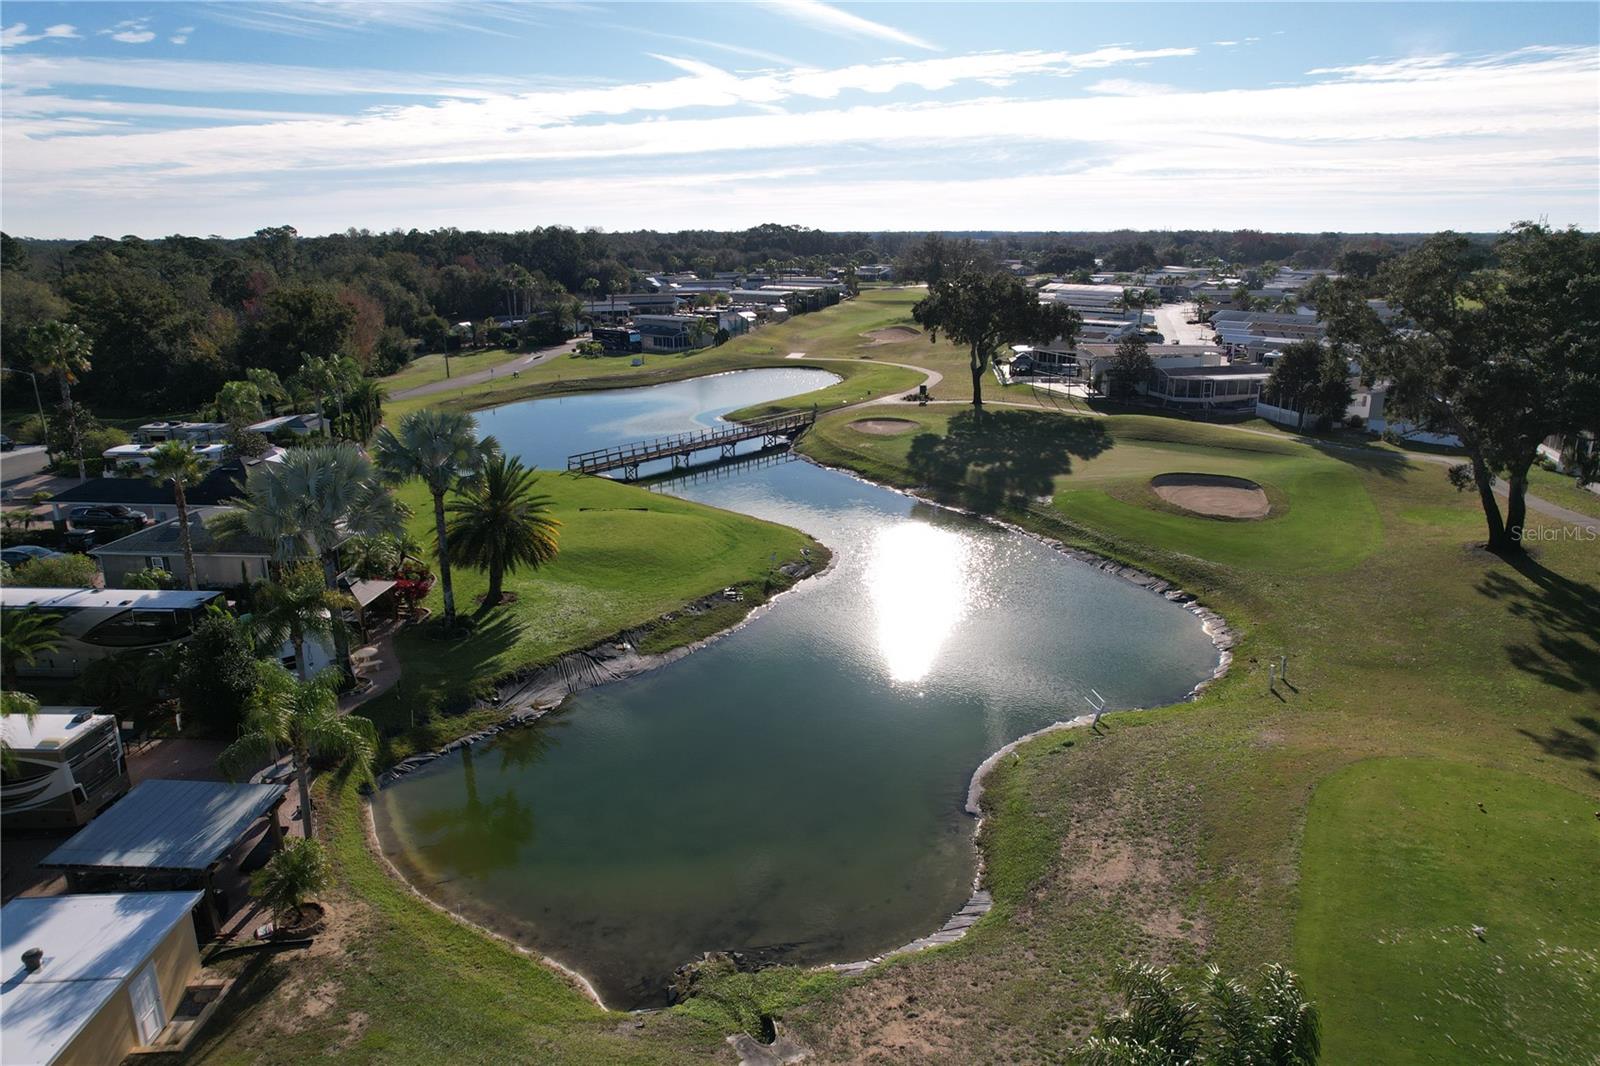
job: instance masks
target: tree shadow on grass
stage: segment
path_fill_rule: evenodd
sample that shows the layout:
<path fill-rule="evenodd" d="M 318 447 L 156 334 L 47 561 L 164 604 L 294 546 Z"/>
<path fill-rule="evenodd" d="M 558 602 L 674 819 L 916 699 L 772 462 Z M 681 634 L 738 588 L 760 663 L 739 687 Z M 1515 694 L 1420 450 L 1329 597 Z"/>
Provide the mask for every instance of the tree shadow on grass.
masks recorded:
<path fill-rule="evenodd" d="M 1506 560 L 1527 582 L 1518 581 L 1501 570 L 1489 570 L 1479 582 L 1478 592 L 1503 604 L 1511 615 L 1531 622 L 1536 631 L 1532 642 L 1512 641 L 1505 645 L 1509 663 L 1552 687 L 1576 694 L 1600 692 L 1600 588 L 1556 574 L 1528 556 Z M 1582 714 L 1571 719 L 1583 732 L 1555 726 L 1543 735 L 1524 729 L 1517 730 L 1551 756 L 1600 765 L 1600 718 Z M 1589 773 L 1600 779 L 1600 771 L 1591 766 Z"/>
<path fill-rule="evenodd" d="M 448 714 L 464 710 L 478 694 L 485 692 L 500 670 L 495 662 L 521 639 L 523 628 L 509 608 L 501 607 L 476 620 L 471 629 L 448 637 L 431 621 L 402 631 L 396 642 L 396 654 L 405 665 L 400 680 L 390 692 L 366 706 L 365 712 L 385 735 L 393 735 L 436 714 Z"/>
<path fill-rule="evenodd" d="M 964 502 L 977 509 L 989 510 L 1053 493 L 1054 477 L 1071 472 L 1073 458 L 1090 459 L 1111 447 L 1113 442 L 1102 421 L 1085 418 L 1065 418 L 1058 414 L 1007 409 L 986 411 L 979 415 L 969 411 L 951 417 L 945 434 L 922 433 L 912 440 L 908 456 L 909 468 L 929 486 L 958 493 Z"/>

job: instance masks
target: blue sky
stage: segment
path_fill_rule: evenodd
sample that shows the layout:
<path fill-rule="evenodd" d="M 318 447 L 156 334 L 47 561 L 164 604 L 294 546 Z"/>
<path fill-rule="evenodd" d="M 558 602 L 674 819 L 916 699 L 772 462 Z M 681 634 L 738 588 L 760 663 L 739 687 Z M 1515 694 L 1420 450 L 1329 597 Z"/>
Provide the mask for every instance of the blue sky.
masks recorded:
<path fill-rule="evenodd" d="M 553 224 L 616 229 L 734 228 L 770 221 L 834 229 L 1077 229 L 1213 227 L 1312 231 L 1498 229 L 1525 217 L 1600 229 L 1600 4 L 1180 4 L 738 3 L 256 2 L 6 3 L 3 18 L 0 226 L 27 236 L 239 234 L 286 222 L 303 232 L 448 226 L 508 229 Z"/>

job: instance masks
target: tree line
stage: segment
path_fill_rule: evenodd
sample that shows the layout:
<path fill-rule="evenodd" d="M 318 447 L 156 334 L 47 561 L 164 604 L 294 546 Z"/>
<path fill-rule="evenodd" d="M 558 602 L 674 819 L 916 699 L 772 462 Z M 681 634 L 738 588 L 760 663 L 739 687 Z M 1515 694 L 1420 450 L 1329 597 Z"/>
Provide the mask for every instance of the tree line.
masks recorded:
<path fill-rule="evenodd" d="M 854 264 L 893 262 L 906 279 L 936 281 L 938 249 L 946 244 L 993 262 L 1022 257 L 1044 273 L 1092 269 L 1100 258 L 1108 269 L 1135 270 L 1168 262 L 1331 265 L 1342 255 L 1382 259 L 1416 242 L 1406 237 L 1203 232 L 1199 231 L 940 235 L 824 231 L 769 223 L 742 231 L 600 232 L 553 226 L 510 233 L 444 229 L 301 236 L 291 226 L 270 227 L 238 239 L 178 235 L 157 239 L 95 237 L 85 241 L 28 240 L 0 234 L 0 346 L 6 366 L 26 370 L 34 363 L 33 328 L 55 320 L 78 326 L 96 354 L 96 373 L 82 384 L 81 400 L 92 406 L 134 411 L 191 409 L 211 399 L 222 385 L 258 368 L 287 379 L 309 357 L 348 356 L 368 375 L 393 373 L 418 351 L 439 351 L 451 343 L 451 324 L 500 316 L 532 319 L 512 341 L 555 340 L 575 324 L 579 301 L 640 289 L 646 276 L 662 272 L 817 271 Z"/>

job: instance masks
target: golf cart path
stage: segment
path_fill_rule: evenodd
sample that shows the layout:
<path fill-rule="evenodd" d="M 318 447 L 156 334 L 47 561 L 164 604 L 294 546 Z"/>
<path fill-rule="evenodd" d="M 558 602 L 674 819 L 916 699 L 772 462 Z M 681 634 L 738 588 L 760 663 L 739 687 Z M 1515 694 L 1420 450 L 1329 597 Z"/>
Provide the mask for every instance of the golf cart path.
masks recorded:
<path fill-rule="evenodd" d="M 517 372 L 540 364 L 550 359 L 573 350 L 573 342 L 569 342 L 523 354 L 492 367 L 395 392 L 389 398 L 396 400 L 415 398 L 466 387 L 489 381 L 497 375 Z"/>

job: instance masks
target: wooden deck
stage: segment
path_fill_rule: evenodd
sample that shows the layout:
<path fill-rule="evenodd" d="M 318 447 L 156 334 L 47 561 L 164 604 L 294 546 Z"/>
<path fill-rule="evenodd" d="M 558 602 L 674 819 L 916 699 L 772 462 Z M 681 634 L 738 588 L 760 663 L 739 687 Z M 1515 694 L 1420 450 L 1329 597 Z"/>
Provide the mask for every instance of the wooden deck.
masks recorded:
<path fill-rule="evenodd" d="M 697 452 L 717 449 L 725 460 L 735 458 L 738 443 L 761 439 L 765 448 L 791 442 L 813 424 L 817 413 L 814 408 L 807 411 L 730 424 L 715 429 L 656 438 L 573 454 L 568 457 L 567 470 L 574 473 L 599 474 L 621 469 L 625 481 L 637 479 L 641 464 L 669 459 L 674 468 L 688 465 L 690 457 Z"/>

